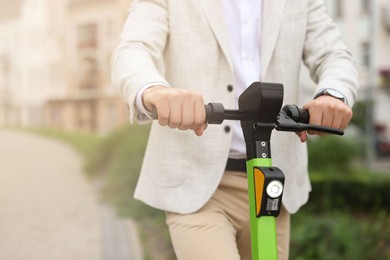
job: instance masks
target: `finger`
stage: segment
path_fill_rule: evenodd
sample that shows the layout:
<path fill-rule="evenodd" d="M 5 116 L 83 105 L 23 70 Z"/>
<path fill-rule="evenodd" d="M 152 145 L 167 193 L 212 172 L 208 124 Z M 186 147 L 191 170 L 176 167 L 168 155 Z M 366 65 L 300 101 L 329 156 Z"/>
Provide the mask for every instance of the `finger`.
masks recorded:
<path fill-rule="evenodd" d="M 334 113 L 330 111 L 327 110 L 322 113 L 322 119 L 319 125 L 327 127 L 331 127 L 332 125 L 333 120 L 334 116 Z"/>
<path fill-rule="evenodd" d="M 296 133 L 300 139 L 302 143 L 306 142 L 307 140 L 307 133 L 304 131 L 300 132 L 296 132 Z"/>
<path fill-rule="evenodd" d="M 322 120 L 320 124 L 319 125 L 326 127 L 331 127 L 333 123 L 334 118 L 334 114 L 332 110 L 325 110 L 322 114 Z M 316 131 L 315 134 L 321 136 L 328 135 L 327 133 L 321 132 Z"/>
<path fill-rule="evenodd" d="M 194 130 L 195 134 L 198 136 L 204 135 L 203 134 L 205 130 L 206 130 L 208 125 L 207 125 L 205 122 L 202 126 L 197 129 Z"/>
<path fill-rule="evenodd" d="M 348 107 L 348 109 L 344 112 L 342 121 L 340 125 L 340 129 L 345 129 L 348 125 L 352 117 L 352 109 Z"/>
<path fill-rule="evenodd" d="M 159 96 L 164 95 L 165 92 L 161 90 L 166 90 L 167 87 L 163 86 L 160 86 L 156 85 L 158 86 L 153 86 L 149 88 L 146 89 L 142 95 L 142 102 L 145 107 L 148 111 L 151 111 L 154 105 L 155 107 L 157 102 Z"/>
<path fill-rule="evenodd" d="M 182 115 L 182 104 L 174 94 L 173 96 L 171 96 L 168 103 L 169 103 L 169 113 L 168 126 L 173 129 L 178 127 L 181 121 Z"/>
<path fill-rule="evenodd" d="M 206 118 L 206 114 L 204 105 L 203 98 L 200 96 L 196 102 L 194 104 L 194 120 L 193 129 L 197 129 L 201 127 L 204 127 Z M 207 128 L 207 125 L 206 126 Z"/>
<path fill-rule="evenodd" d="M 155 105 L 157 111 L 158 117 L 158 121 L 160 125 L 164 126 L 168 125 L 169 115 L 170 117 L 170 111 L 168 102 L 166 100 L 162 100 Z"/>
<path fill-rule="evenodd" d="M 332 128 L 341 129 L 342 124 L 343 120 L 343 116 L 339 114 L 335 114 L 331 125 Z"/>
<path fill-rule="evenodd" d="M 314 109 L 309 109 L 310 117 L 310 122 L 308 123 L 315 125 L 321 125 L 322 119 L 322 115 L 321 111 Z M 308 134 L 313 135 L 318 134 L 318 132 L 310 130 L 309 129 Z"/>
<path fill-rule="evenodd" d="M 178 127 L 180 130 L 184 130 L 193 129 L 194 119 L 194 107 L 192 103 L 190 103 L 186 100 L 184 100 L 182 106 L 181 122 L 180 123 Z"/>

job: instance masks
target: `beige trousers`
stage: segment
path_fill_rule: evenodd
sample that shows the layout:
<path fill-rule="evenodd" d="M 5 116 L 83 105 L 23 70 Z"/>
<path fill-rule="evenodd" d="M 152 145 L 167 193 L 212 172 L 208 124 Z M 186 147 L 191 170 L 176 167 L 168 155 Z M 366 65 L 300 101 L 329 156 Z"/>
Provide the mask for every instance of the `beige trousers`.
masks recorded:
<path fill-rule="evenodd" d="M 169 228 L 173 246 L 178 260 L 251 260 L 251 250 L 248 197 L 247 190 L 247 182 L 246 173 L 234 172 L 225 172 L 224 176 L 216 192 L 206 205 L 198 211 L 192 214 L 183 215 L 170 212 L 166 212 L 166 222 Z M 290 216 L 283 206 L 281 212 L 277 220 L 278 255 L 280 260 L 287 260 L 289 252 L 290 230 Z"/>

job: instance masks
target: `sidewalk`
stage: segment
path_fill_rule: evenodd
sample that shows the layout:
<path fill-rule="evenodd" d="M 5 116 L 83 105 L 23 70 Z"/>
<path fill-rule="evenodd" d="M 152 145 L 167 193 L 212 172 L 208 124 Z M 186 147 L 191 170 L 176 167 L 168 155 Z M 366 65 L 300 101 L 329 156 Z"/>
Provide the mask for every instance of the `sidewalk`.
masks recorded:
<path fill-rule="evenodd" d="M 79 155 L 68 146 L 60 142 L 26 133 L 0 130 L 0 260 L 97 260 L 141 260 L 135 257 L 137 238 L 128 222 L 118 219 L 112 210 L 99 203 L 95 189 L 86 179 L 82 171 L 83 163 Z"/>

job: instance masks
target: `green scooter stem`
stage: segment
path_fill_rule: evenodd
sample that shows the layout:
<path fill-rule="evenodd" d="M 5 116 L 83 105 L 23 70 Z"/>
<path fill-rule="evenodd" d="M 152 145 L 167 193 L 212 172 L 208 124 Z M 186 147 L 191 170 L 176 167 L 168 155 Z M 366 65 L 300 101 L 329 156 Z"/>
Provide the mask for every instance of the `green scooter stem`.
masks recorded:
<path fill-rule="evenodd" d="M 256 208 L 256 189 L 254 177 L 254 169 L 256 166 L 263 167 L 272 167 L 272 159 L 268 158 L 256 158 L 247 161 L 247 168 L 248 190 L 249 199 L 250 215 L 251 239 L 252 255 L 252 259 L 259 260 L 277 260 L 278 258 L 277 244 L 276 231 L 276 218 L 273 216 L 267 216 L 257 217 Z"/>

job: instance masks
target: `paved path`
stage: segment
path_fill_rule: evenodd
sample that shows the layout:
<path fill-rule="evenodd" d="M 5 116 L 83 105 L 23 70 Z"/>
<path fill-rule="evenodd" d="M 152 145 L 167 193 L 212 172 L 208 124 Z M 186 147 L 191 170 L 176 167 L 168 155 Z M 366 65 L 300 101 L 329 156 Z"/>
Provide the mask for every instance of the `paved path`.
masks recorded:
<path fill-rule="evenodd" d="M 124 259 L 131 260 L 135 259 L 133 249 L 130 240 L 135 238 L 129 232 L 128 223 L 118 219 L 112 210 L 99 203 L 96 192 L 90 183 L 86 180 L 82 171 L 82 161 L 79 155 L 68 146 L 57 141 L 25 133 L 0 130 L 0 260 L 120 260 Z"/>

